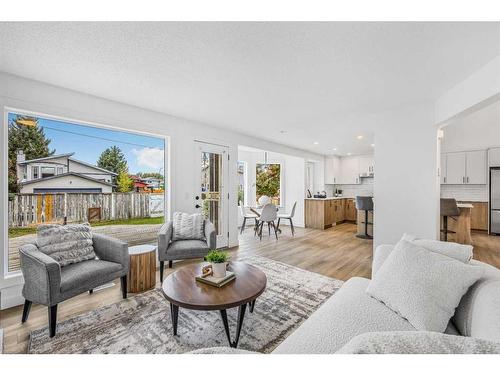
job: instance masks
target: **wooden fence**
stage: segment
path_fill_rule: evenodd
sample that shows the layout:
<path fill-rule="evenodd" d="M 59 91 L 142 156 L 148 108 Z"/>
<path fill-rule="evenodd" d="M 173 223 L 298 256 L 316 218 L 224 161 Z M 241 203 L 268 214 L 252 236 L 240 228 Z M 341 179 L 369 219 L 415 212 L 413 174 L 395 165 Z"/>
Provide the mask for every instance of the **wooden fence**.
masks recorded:
<path fill-rule="evenodd" d="M 145 218 L 151 216 L 150 207 L 150 200 L 156 199 L 159 194 L 143 193 L 48 193 L 46 194 L 16 194 L 8 204 L 8 217 L 9 227 L 27 227 L 43 223 L 63 223 L 65 218 L 67 222 L 83 222 L 88 221 L 88 208 L 101 208 L 101 220 L 123 220 L 133 218 Z"/>

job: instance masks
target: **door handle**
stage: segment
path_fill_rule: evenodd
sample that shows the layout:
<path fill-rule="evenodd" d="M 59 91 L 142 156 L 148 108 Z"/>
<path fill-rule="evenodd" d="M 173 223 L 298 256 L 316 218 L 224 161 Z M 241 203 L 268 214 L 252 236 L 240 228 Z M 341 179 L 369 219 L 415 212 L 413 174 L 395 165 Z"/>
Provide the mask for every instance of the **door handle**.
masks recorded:
<path fill-rule="evenodd" d="M 469 178 L 468 176 L 466 180 L 467 182 L 468 184 L 469 182 Z"/>
<path fill-rule="evenodd" d="M 465 183 L 465 177 L 463 177 L 463 183 Z"/>
<path fill-rule="evenodd" d="M 196 203 L 195 208 L 200 208 L 201 206 L 197 204 Z"/>

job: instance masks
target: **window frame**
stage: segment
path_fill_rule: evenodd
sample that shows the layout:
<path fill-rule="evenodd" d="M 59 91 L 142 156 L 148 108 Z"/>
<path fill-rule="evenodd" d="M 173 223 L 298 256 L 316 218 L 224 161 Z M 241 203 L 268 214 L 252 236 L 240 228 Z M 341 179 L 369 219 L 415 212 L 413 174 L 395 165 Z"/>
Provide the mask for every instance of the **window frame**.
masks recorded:
<path fill-rule="evenodd" d="M 248 190 L 249 192 L 248 185 L 248 163 L 245 161 L 238 160 L 237 163 L 237 172 L 238 174 L 239 165 L 241 162 L 243 169 L 243 203 L 242 201 L 243 206 L 248 206 Z M 238 189 L 239 187 L 239 180 L 238 182 Z"/>
<path fill-rule="evenodd" d="M 267 165 L 271 165 L 275 164 L 280 165 L 280 175 L 279 173 L 280 182 L 279 193 L 280 191 L 279 197 L 279 201 L 280 201 L 279 205 L 277 205 L 278 208 L 282 208 L 286 207 L 285 200 L 285 195 L 284 186 L 285 188 L 284 179 L 284 162 L 282 161 L 277 160 L 277 161 L 272 160 L 268 160 Z M 265 165 L 267 163 L 263 162 L 257 161 L 255 164 L 255 198 L 256 200 L 257 192 L 257 169 L 259 165 Z"/>
<path fill-rule="evenodd" d="M 8 119 L 9 113 L 37 117 L 103 129 L 130 133 L 160 138 L 164 143 L 164 163 L 162 168 L 165 172 L 164 193 L 164 221 L 171 219 L 172 211 L 172 203 L 171 160 L 172 156 L 171 151 L 171 136 L 143 131 L 124 128 L 119 125 L 112 125 L 104 124 L 100 122 L 77 119 L 63 115 L 53 115 L 32 110 L 3 105 L 3 128 L 1 130 L 3 138 L 1 141 L 3 148 L 3 157 L 5 165 L 8 165 L 9 160 L 8 153 Z M 4 168 L 2 176 L 4 181 L 0 207 L 4 208 L 0 231 L 2 231 L 4 239 L 2 244 L 4 249 L 0 251 L 0 289 L 16 285 L 22 282 L 22 275 L 21 270 L 9 271 L 9 255 L 8 248 L 9 244 L 8 223 L 8 201 L 9 197 L 8 182 L 8 168 Z M 119 119 L 115 119 L 114 122 L 119 123 L 127 123 Z M 41 176 L 41 170 L 38 168 L 39 176 Z"/>
<path fill-rule="evenodd" d="M 40 174 L 41 178 L 44 178 L 56 176 L 56 169 L 55 167 L 47 166 L 41 166 L 40 170 Z M 48 175 L 44 177 L 44 173 L 43 170 L 45 169 L 52 169 L 53 171 L 53 173 Z"/>

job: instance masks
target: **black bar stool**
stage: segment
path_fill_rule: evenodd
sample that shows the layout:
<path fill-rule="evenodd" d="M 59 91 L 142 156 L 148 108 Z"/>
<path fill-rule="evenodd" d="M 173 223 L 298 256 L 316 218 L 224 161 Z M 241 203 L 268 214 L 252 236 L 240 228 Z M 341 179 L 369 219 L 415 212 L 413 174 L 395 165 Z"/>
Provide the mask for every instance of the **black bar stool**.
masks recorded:
<path fill-rule="evenodd" d="M 443 219 L 443 229 L 440 230 L 444 235 L 444 241 L 448 241 L 448 233 L 457 233 L 454 231 L 448 230 L 448 217 L 449 217 L 455 220 L 460 215 L 460 211 L 454 198 L 440 198 L 440 215 Z"/>
<path fill-rule="evenodd" d="M 371 239 L 374 237 L 370 235 L 368 233 L 368 225 L 370 224 L 374 224 L 368 222 L 368 215 L 369 211 L 373 212 L 373 197 L 369 196 L 356 196 L 356 209 L 365 211 L 365 218 L 364 222 L 365 226 L 364 234 L 358 234 L 355 236 L 360 238 L 367 239 Z"/>

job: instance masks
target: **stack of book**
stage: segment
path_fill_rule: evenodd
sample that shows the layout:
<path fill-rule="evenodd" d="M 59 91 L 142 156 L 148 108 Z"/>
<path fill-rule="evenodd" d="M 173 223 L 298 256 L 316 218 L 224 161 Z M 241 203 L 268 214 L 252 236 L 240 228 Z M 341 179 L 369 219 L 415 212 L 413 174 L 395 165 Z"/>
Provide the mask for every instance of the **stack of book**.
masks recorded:
<path fill-rule="evenodd" d="M 212 286 L 219 287 L 219 288 L 227 284 L 231 281 L 236 278 L 236 277 L 235 273 L 230 271 L 226 271 L 226 276 L 221 278 L 217 278 L 210 274 L 211 275 L 204 276 L 202 275 L 194 277 L 197 281 L 205 283 Z"/>

